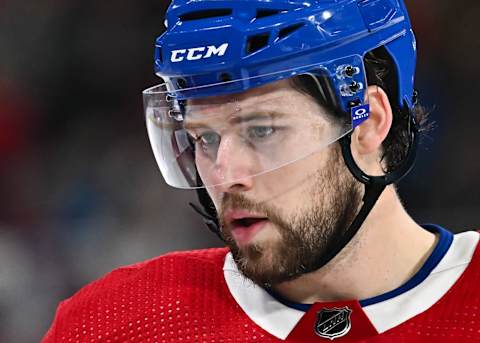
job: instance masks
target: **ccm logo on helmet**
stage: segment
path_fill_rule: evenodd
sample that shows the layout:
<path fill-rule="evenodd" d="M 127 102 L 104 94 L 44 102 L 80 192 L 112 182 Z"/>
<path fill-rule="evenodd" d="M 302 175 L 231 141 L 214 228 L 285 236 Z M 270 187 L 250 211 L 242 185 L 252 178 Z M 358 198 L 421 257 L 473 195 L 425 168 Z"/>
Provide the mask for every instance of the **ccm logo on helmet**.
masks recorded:
<path fill-rule="evenodd" d="M 171 56 L 171 62 L 176 63 L 180 62 L 185 60 L 185 58 L 190 61 L 212 58 L 210 57 L 215 56 L 223 56 L 226 52 L 229 45 L 227 42 L 217 47 L 213 45 L 205 47 L 199 47 L 187 49 L 173 50 Z"/>

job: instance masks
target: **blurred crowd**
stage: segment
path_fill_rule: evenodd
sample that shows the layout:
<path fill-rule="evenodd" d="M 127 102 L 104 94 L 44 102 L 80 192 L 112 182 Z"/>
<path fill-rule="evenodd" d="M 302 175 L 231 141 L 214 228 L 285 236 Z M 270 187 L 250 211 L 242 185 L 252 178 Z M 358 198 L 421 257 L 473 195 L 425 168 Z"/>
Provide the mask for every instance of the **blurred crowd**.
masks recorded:
<path fill-rule="evenodd" d="M 156 0 L 114 2 L 49 0 L 39 2 L 3 0 L 0 6 L 0 342 L 32 343 L 38 341 L 51 323 L 58 302 L 70 296 L 83 285 L 119 266 L 150 258 L 168 251 L 220 245 L 219 241 L 204 229 L 201 219 L 189 209 L 188 202 L 196 200 L 192 192 L 171 189 L 164 184 L 151 153 L 142 116 L 141 90 L 158 82 L 153 73 L 153 42 L 163 29 L 163 14 L 168 2 Z M 479 73 L 480 40 L 476 22 L 480 16 L 480 2 L 473 0 L 448 1 L 444 0 L 409 1 L 407 2 L 417 34 L 419 51 L 417 86 L 422 103 L 432 110 L 431 119 L 436 127 L 424 137 L 416 170 L 398 186 L 406 207 L 418 222 L 434 222 L 456 231 L 480 228 L 478 209 L 480 205 L 480 167 L 476 95 L 480 92 Z"/>

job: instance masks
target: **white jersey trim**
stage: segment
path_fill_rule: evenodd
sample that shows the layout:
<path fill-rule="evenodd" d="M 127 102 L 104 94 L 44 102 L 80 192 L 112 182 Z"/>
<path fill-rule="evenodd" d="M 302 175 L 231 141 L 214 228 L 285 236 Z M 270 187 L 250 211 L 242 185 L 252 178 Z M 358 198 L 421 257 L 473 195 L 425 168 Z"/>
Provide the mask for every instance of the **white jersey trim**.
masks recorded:
<path fill-rule="evenodd" d="M 278 338 L 284 340 L 296 326 L 305 313 L 305 312 L 288 307 L 279 302 L 270 295 L 263 289 L 241 274 L 236 265 L 231 254 L 229 252 L 226 256 L 223 270 L 226 282 L 232 296 L 238 304 L 251 320 L 263 329 Z"/>
<path fill-rule="evenodd" d="M 443 258 L 426 279 L 415 287 L 397 296 L 384 301 L 363 307 L 364 311 L 377 331 L 381 333 L 401 324 L 428 309 L 441 299 L 460 277 L 467 267 L 472 258 L 480 238 L 480 234 L 472 231 L 455 235 L 452 244 Z M 263 329 L 279 339 L 285 340 L 306 312 L 291 308 L 279 302 L 264 290 L 242 275 L 235 263 L 232 256 L 229 252 L 226 256 L 223 270 L 226 283 L 232 296 L 249 318 Z"/>
<path fill-rule="evenodd" d="M 472 258 L 480 238 L 479 233 L 471 231 L 455 235 L 452 244 L 443 258 L 424 281 L 417 286 L 393 298 L 378 303 L 363 307 L 364 311 L 377 331 L 381 333 L 397 326 L 423 312 L 427 310 L 440 300 L 456 282 L 464 272 Z"/>

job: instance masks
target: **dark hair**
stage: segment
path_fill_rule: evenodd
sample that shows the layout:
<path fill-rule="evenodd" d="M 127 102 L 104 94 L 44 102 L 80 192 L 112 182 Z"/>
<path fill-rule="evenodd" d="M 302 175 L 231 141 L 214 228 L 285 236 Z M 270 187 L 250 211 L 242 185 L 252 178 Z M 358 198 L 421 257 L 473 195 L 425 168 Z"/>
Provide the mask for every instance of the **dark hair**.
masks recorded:
<path fill-rule="evenodd" d="M 427 121 L 429 113 L 425 108 L 416 102 L 412 111 L 401 107 L 397 104 L 398 94 L 398 89 L 397 74 L 395 66 L 391 57 L 384 47 L 380 47 L 367 53 L 364 59 L 365 66 L 367 74 L 367 81 L 368 85 L 376 85 L 382 88 L 386 93 L 392 106 L 393 118 L 392 126 L 386 138 L 383 143 L 383 150 L 382 161 L 385 161 L 385 172 L 389 172 L 394 170 L 399 166 L 406 156 L 408 152 L 410 143 L 409 131 L 410 115 L 415 116 L 419 131 L 426 131 L 429 127 Z M 323 106 L 330 110 L 329 113 L 336 117 L 345 116 L 345 113 L 339 111 L 334 97 L 331 93 L 328 79 L 319 75 L 315 81 L 310 75 L 301 75 L 293 79 L 294 85 L 301 91 L 313 97 Z M 320 83 L 321 89 L 317 85 Z"/>
<path fill-rule="evenodd" d="M 413 109 L 406 109 L 398 105 L 398 85 L 397 72 L 391 56 L 384 47 L 380 47 L 366 54 L 364 61 L 367 73 L 367 81 L 369 85 L 376 85 L 382 88 L 386 93 L 392 107 L 393 117 L 392 126 L 386 138 L 383 143 L 383 154 L 382 159 L 386 164 L 386 171 L 392 171 L 402 162 L 407 155 L 410 143 L 409 131 L 410 117 L 413 115 L 417 124 L 417 129 L 421 132 L 426 131 L 432 127 L 428 122 L 428 117 L 430 113 L 425 107 L 418 103 L 417 94 L 413 95 L 415 97 Z"/>

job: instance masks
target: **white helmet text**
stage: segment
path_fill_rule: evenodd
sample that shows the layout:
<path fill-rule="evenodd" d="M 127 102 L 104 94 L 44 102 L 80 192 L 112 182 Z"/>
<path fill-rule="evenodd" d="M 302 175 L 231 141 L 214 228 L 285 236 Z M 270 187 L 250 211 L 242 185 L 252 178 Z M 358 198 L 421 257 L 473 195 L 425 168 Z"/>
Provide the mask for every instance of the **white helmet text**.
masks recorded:
<path fill-rule="evenodd" d="M 214 56 L 220 56 L 218 57 L 224 56 L 226 52 L 229 45 L 227 42 L 217 47 L 213 45 L 205 47 L 198 47 L 186 49 L 173 50 L 171 54 L 171 62 L 176 63 L 184 61 L 185 59 L 191 61 L 210 58 Z"/>

